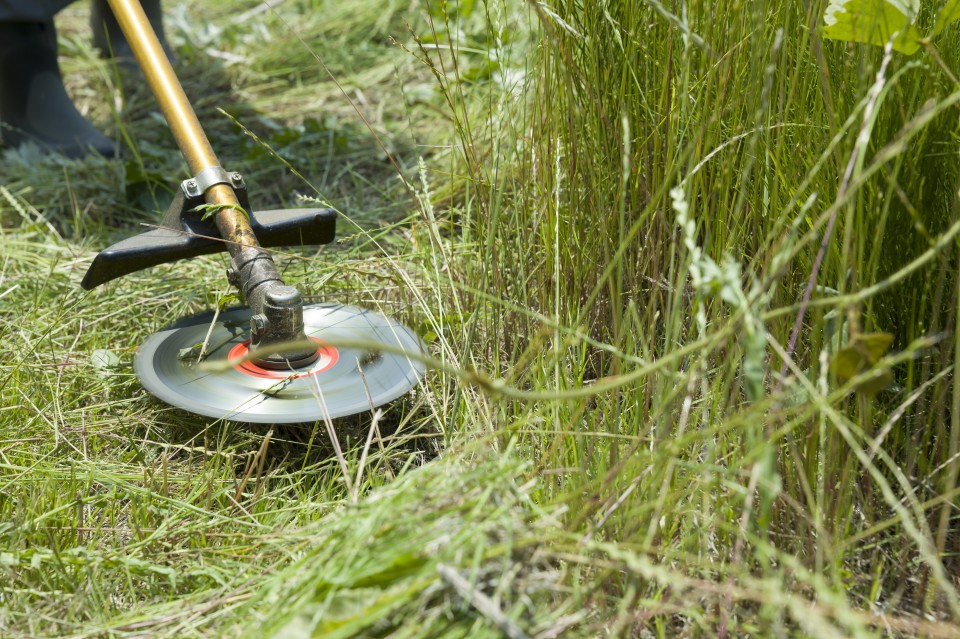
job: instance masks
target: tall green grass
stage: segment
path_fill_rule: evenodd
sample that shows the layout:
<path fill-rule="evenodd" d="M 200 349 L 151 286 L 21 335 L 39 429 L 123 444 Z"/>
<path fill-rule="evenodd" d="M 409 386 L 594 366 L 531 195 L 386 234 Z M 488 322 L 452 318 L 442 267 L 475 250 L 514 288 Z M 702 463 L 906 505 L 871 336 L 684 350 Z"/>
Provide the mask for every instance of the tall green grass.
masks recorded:
<path fill-rule="evenodd" d="M 566 526 L 589 537 L 627 545 L 685 573 L 732 585 L 749 576 L 795 582 L 821 597 L 825 588 L 868 610 L 956 616 L 958 421 L 954 386 L 957 234 L 956 33 L 934 42 L 936 54 L 912 60 L 867 47 L 822 41 L 817 28 L 826 3 L 740 2 L 665 4 L 651 2 L 528 4 L 540 37 L 519 101 L 508 96 L 465 117 L 459 128 L 464 149 L 486 140 L 492 156 L 464 153 L 474 214 L 468 231 L 479 255 L 461 281 L 473 315 L 460 335 L 468 345 L 483 334 L 482 356 L 532 400 L 496 404 L 492 421 L 503 424 L 541 471 L 540 499 L 569 506 Z M 879 331 L 893 334 L 894 352 L 859 380 L 837 379 L 828 365 L 845 345 Z M 646 596 L 669 608 L 666 584 L 624 571 L 609 575 L 603 593 L 629 608 Z M 700 631 L 725 634 L 744 613 L 722 598 L 698 604 Z M 749 620 L 767 633 L 780 624 L 803 626 L 804 620 L 763 597 Z M 890 369 L 893 383 L 875 396 L 857 388 Z M 823 244 L 810 304 L 800 304 Z"/>
<path fill-rule="evenodd" d="M 101 82 L 121 106 L 115 114 L 85 93 L 100 122 L 130 134 L 130 162 L 70 162 L 11 152 L 2 157 L 0 324 L 0 633 L 13 636 L 546 637 L 587 636 L 956 636 L 960 624 L 957 572 L 960 393 L 955 386 L 957 285 L 957 30 L 951 29 L 913 60 L 868 47 L 822 41 L 818 27 L 826 2 L 478 2 L 344 3 L 317 0 L 224 20 L 225 3 L 171 8 L 172 36 L 186 65 L 184 77 L 227 165 L 242 170 L 268 204 L 308 197 L 342 209 L 340 245 L 283 259 L 286 277 L 310 296 L 378 307 L 417 328 L 441 363 L 415 395 L 385 411 L 337 425 L 343 461 L 321 425 L 266 429 L 214 423 L 159 405 L 140 390 L 128 365 L 136 344 L 171 320 L 217 302 L 223 262 L 211 257 L 133 276 L 87 296 L 75 286 L 101 238 L 161 207 L 170 174 L 182 170 L 144 95 L 114 81 L 81 38 L 77 9 L 64 18 L 71 86 Z M 893 335 L 891 352 L 860 355 L 877 363 L 842 378 L 830 363 L 881 332 Z"/>

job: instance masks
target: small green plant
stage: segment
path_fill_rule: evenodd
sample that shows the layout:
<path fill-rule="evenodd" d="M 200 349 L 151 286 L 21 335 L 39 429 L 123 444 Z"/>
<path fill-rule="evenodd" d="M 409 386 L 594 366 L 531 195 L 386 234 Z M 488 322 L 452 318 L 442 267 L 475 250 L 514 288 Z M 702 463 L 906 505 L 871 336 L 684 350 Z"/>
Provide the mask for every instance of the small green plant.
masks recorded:
<path fill-rule="evenodd" d="M 249 219 L 246 211 L 239 205 L 226 203 L 228 204 L 203 204 L 195 206 L 192 210 L 201 213 L 201 220 L 207 220 L 214 217 L 224 210 L 232 210 L 241 214 Z"/>

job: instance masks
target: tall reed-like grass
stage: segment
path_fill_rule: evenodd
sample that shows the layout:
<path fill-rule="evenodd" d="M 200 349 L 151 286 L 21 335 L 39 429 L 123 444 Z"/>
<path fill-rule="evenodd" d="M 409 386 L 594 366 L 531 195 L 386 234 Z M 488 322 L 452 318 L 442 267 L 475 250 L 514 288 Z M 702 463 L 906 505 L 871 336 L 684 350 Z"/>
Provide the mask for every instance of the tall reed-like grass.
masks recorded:
<path fill-rule="evenodd" d="M 956 33 L 947 33 L 916 59 L 822 39 L 819 28 L 825 3 L 637 1 L 528 3 L 540 40 L 530 59 L 511 59 L 502 47 L 504 83 L 520 69 L 527 80 L 461 119 L 457 127 L 472 210 L 463 233 L 476 243 L 478 256 L 459 281 L 473 311 L 459 335 L 529 398 L 492 405 L 489 413 L 539 466 L 541 499 L 568 507 L 565 526 L 589 539 L 625 545 L 683 573 L 733 585 L 747 578 L 786 580 L 825 597 L 825 588 L 868 610 L 957 615 L 957 477 L 960 429 L 955 382 L 956 256 L 958 185 Z M 615 570 L 596 593 L 599 601 L 616 597 L 625 610 L 652 596 L 669 609 L 669 583 Z M 702 605 L 701 630 L 724 634 L 744 612 L 721 595 Z M 852 381 L 837 361 L 885 340 L 891 333 L 893 350 L 864 356 Z M 758 617 L 776 625 L 792 615 L 775 599 L 759 602 Z M 465 84 L 448 78 L 448 91 L 455 95 Z"/>

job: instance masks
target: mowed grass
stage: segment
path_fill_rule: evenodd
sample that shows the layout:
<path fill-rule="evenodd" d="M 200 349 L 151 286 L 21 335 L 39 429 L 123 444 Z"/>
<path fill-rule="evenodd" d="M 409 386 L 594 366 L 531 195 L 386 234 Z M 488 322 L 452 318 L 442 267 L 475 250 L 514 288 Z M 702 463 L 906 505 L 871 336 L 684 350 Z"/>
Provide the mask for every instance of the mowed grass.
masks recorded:
<path fill-rule="evenodd" d="M 222 256 L 158 267 L 84 294 L 77 284 L 97 249 L 156 220 L 186 169 L 137 76 L 98 61 L 87 43 L 84 7 L 72 7 L 59 22 L 67 81 L 83 110 L 126 145 L 121 159 L 70 162 L 24 150 L 0 157 L 0 636 L 496 637 L 639 636 L 953 637 L 960 633 L 959 560 L 960 388 L 956 384 L 958 124 L 958 31 L 952 28 L 914 58 L 820 39 L 824 2 L 501 2 L 282 2 L 273 10 L 220 0 L 187 6 L 167 2 L 169 30 L 185 85 L 225 166 L 245 174 L 257 208 L 321 202 L 342 211 L 337 245 L 278 254 L 286 277 L 314 300 L 337 300 L 380 309 L 418 330 L 440 363 L 413 394 L 380 412 L 335 424 L 342 460 L 324 424 L 253 426 L 208 421 L 151 400 L 132 375 L 132 353 L 147 336 L 180 317 L 212 307 L 227 292 Z"/>

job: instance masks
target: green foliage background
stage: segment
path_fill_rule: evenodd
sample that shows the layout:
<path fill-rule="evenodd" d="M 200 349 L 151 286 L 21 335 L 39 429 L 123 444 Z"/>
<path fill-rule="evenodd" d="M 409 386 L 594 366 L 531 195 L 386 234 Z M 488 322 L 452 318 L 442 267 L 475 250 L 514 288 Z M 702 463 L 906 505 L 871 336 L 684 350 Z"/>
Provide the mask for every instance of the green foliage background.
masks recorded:
<path fill-rule="evenodd" d="M 142 272 L 87 295 L 76 286 L 97 249 L 155 219 L 185 170 L 143 86 L 90 52 L 81 5 L 61 17 L 62 62 L 71 92 L 93 120 L 124 142 L 123 160 L 66 161 L 29 150 L 5 151 L 0 162 L 0 633 L 12 636 L 540 637 L 581 636 L 957 636 L 960 389 L 955 383 L 957 294 L 959 31 L 946 25 L 912 55 L 823 38 L 826 1 L 420 2 L 285 1 L 272 10 L 219 1 L 166 7 L 183 80 L 226 166 L 244 173 L 257 208 L 321 201 L 342 211 L 337 245 L 282 254 L 285 277 L 309 296 L 378 308 L 416 328 L 442 363 L 413 395 L 386 411 L 337 424 L 342 464 L 322 424 L 265 428 L 206 421 L 152 401 L 133 378 L 130 362 L 137 343 L 178 317 L 210 307 L 225 290 L 223 258 L 211 257 Z M 916 22 L 930 34 L 938 8 L 922 4 Z"/>

